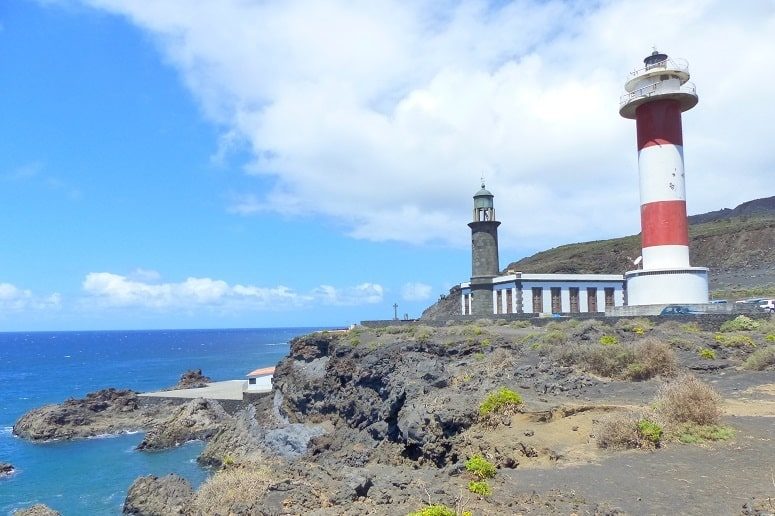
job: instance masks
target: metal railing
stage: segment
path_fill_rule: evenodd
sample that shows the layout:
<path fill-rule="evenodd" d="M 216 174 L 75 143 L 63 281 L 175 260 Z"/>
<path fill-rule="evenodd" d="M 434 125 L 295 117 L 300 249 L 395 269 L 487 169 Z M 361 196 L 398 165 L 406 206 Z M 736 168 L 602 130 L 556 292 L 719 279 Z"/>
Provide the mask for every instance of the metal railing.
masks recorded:
<path fill-rule="evenodd" d="M 695 95 L 696 97 L 696 88 L 693 82 L 686 82 L 678 88 L 670 87 L 666 87 L 664 81 L 660 81 L 653 84 L 646 86 L 625 94 L 620 97 L 620 107 L 621 107 L 637 99 L 656 95 L 674 93 L 681 93 Z"/>
<path fill-rule="evenodd" d="M 688 63 L 685 59 L 679 58 L 668 58 L 660 62 L 648 65 L 630 72 L 628 80 L 656 69 L 660 70 L 675 70 L 687 73 L 689 73 L 689 68 Z"/>

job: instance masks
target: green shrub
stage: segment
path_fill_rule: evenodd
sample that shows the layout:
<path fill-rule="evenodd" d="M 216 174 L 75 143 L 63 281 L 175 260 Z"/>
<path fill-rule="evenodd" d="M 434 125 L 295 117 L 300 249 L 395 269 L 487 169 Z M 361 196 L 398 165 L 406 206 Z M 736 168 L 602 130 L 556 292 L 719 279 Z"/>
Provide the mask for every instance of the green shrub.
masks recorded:
<path fill-rule="evenodd" d="M 624 371 L 623 376 L 628 379 L 636 381 L 647 380 L 653 376 L 645 365 L 641 363 L 637 362 L 628 365 Z"/>
<path fill-rule="evenodd" d="M 489 339 L 483 339 L 480 343 L 481 346 L 487 347 L 491 345 L 491 340 Z"/>
<path fill-rule="evenodd" d="M 410 513 L 406 516 L 458 516 L 455 510 L 443 505 L 431 505 L 419 510 Z"/>
<path fill-rule="evenodd" d="M 433 329 L 424 326 L 422 327 L 418 327 L 415 332 L 414 336 L 418 343 L 426 344 L 430 341 L 433 334 Z"/>
<path fill-rule="evenodd" d="M 397 334 L 414 333 L 415 329 L 413 326 L 407 325 L 395 325 L 391 326 L 384 327 L 384 333 L 391 334 Z"/>
<path fill-rule="evenodd" d="M 715 360 L 716 358 L 716 354 L 715 350 L 708 348 L 700 348 L 702 349 L 698 350 L 698 355 L 702 358 L 708 360 Z"/>
<path fill-rule="evenodd" d="M 495 466 L 480 455 L 474 455 L 466 461 L 465 466 L 466 470 L 472 473 L 476 477 L 481 480 L 494 477 L 497 473 Z"/>
<path fill-rule="evenodd" d="M 564 344 L 567 340 L 567 336 L 564 331 L 558 330 L 552 330 L 540 336 L 540 340 L 542 343 L 558 345 Z"/>
<path fill-rule="evenodd" d="M 482 403 L 479 408 L 479 412 L 480 416 L 486 416 L 492 413 L 502 414 L 521 404 L 523 400 L 519 394 L 512 390 L 506 388 L 502 388 L 489 394 Z"/>
<path fill-rule="evenodd" d="M 483 361 L 485 357 L 485 354 L 481 352 L 477 352 L 472 355 L 475 360 L 478 361 Z"/>
<path fill-rule="evenodd" d="M 618 329 L 639 335 L 643 335 L 654 328 L 653 322 L 648 319 L 642 318 L 637 318 L 633 319 L 620 319 L 615 326 Z"/>
<path fill-rule="evenodd" d="M 632 348 L 623 346 L 616 345 L 604 346 L 592 346 L 583 351 L 582 362 L 582 367 L 586 370 L 599 375 L 609 377 L 615 377 L 621 375 L 629 365 L 635 362 L 635 354 Z"/>
<path fill-rule="evenodd" d="M 618 338 L 614 335 L 602 335 L 599 339 L 599 343 L 602 345 L 606 346 L 610 346 L 618 344 Z"/>
<path fill-rule="evenodd" d="M 349 344 L 354 347 L 359 345 L 361 343 L 360 338 L 356 335 L 352 335 L 349 340 Z"/>
<path fill-rule="evenodd" d="M 768 346 L 768 347 L 757 350 L 747 357 L 747 359 L 743 362 L 742 367 L 749 370 L 761 371 L 771 366 L 775 366 L 775 346 Z"/>
<path fill-rule="evenodd" d="M 739 315 L 734 319 L 726 321 L 721 325 L 720 330 L 721 332 L 742 331 L 750 331 L 759 328 L 759 323 L 752 319 L 744 315 Z"/>
<path fill-rule="evenodd" d="M 689 322 L 680 325 L 680 329 L 685 332 L 690 333 L 697 333 L 701 331 L 701 330 L 697 322 Z"/>
<path fill-rule="evenodd" d="M 775 333 L 771 333 L 766 335 L 765 340 L 769 341 L 770 342 L 775 342 Z"/>
<path fill-rule="evenodd" d="M 691 423 L 687 423 L 679 426 L 676 430 L 675 434 L 679 441 L 686 444 L 693 444 L 705 441 L 715 441 L 731 439 L 734 435 L 734 430 L 730 427 L 713 424 L 714 425 L 699 425 Z"/>
<path fill-rule="evenodd" d="M 473 481 L 469 482 L 468 487 L 469 491 L 480 496 L 488 496 L 492 494 L 491 488 L 487 482 L 483 480 L 479 481 Z"/>
<path fill-rule="evenodd" d="M 663 432 L 662 427 L 658 424 L 647 419 L 642 419 L 638 421 L 637 426 L 639 432 L 642 437 L 654 444 L 658 444 L 661 440 Z"/>
<path fill-rule="evenodd" d="M 511 324 L 509 325 L 514 328 L 520 329 L 527 328 L 532 326 L 531 322 L 527 320 L 520 320 L 509 323 Z"/>
<path fill-rule="evenodd" d="M 482 327 L 478 325 L 474 324 L 469 324 L 464 327 L 461 331 L 462 336 L 474 337 L 482 335 L 483 331 Z"/>
<path fill-rule="evenodd" d="M 714 340 L 725 347 L 740 347 L 747 346 L 756 347 L 756 345 L 752 338 L 748 335 L 734 334 L 729 335 L 721 333 L 716 333 L 714 336 Z"/>

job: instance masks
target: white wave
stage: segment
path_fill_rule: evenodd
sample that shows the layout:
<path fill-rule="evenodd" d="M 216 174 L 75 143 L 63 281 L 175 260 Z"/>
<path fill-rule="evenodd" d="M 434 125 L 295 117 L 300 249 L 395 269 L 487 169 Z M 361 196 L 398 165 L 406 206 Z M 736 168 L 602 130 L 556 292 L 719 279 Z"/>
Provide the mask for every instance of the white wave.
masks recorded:
<path fill-rule="evenodd" d="M 2 427 L 0 427 L 0 435 L 12 435 L 13 426 L 4 426 Z"/>

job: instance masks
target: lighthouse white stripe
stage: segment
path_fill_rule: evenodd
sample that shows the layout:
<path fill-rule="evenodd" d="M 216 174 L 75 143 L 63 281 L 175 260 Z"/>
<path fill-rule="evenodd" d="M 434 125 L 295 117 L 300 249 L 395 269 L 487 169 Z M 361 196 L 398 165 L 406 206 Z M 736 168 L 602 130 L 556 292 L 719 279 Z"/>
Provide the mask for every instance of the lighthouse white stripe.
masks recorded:
<path fill-rule="evenodd" d="M 658 246 L 647 247 L 642 249 L 643 263 L 643 269 L 663 269 L 689 267 L 689 250 L 688 246 L 676 245 L 662 245 Z"/>
<path fill-rule="evenodd" d="M 638 152 L 641 204 L 659 201 L 680 200 L 685 200 L 685 188 L 683 154 L 682 146 L 665 144 L 646 147 Z"/>

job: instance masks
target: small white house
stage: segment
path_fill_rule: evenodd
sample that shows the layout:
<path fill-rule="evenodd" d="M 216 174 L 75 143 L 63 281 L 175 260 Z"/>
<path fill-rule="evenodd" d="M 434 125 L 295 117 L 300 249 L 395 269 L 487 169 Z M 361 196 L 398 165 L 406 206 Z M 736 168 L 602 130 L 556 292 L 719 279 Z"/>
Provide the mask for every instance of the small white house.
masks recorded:
<path fill-rule="evenodd" d="M 272 390 L 272 380 L 275 369 L 275 367 L 258 368 L 247 375 L 248 379 L 248 384 L 246 390 L 248 392 L 268 392 Z"/>
<path fill-rule="evenodd" d="M 548 314 L 603 313 L 609 308 L 626 305 L 626 293 L 623 275 L 611 274 L 534 274 L 517 272 L 493 278 L 492 305 L 492 314 L 525 313 Z M 461 283 L 461 315 L 471 315 L 471 295 L 470 283 Z"/>

